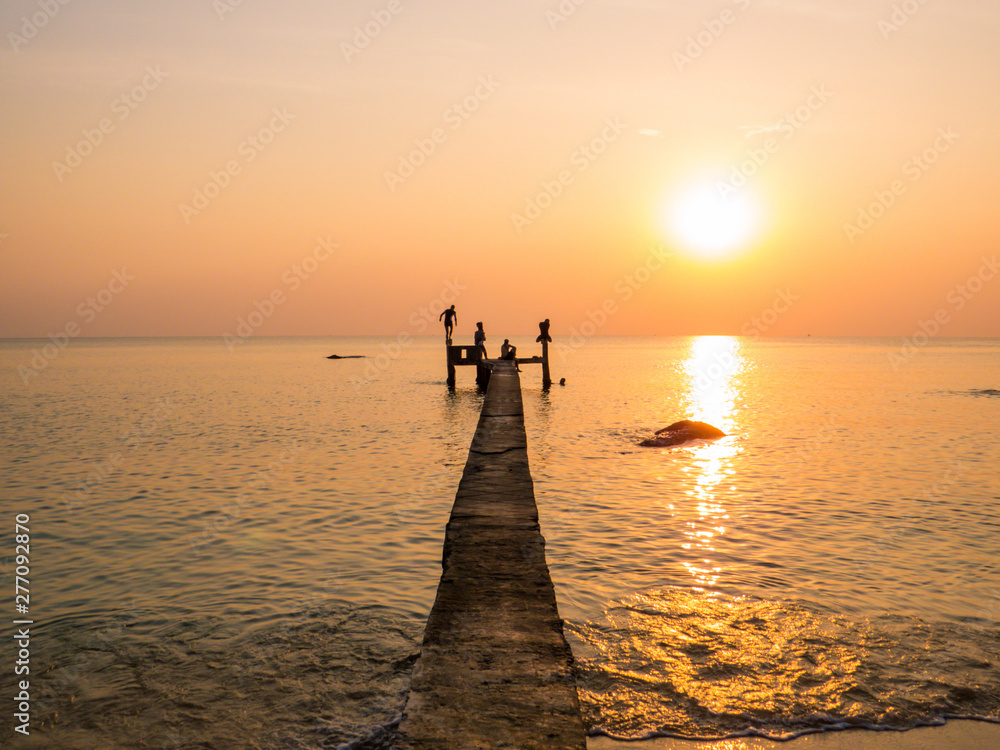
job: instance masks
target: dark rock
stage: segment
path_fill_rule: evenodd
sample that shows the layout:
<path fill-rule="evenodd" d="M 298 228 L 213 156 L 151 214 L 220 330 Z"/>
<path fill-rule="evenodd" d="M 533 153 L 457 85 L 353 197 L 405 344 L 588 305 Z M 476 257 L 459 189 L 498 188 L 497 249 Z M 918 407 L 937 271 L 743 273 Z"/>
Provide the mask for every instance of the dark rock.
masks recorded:
<path fill-rule="evenodd" d="M 347 359 L 360 358 L 364 358 L 364 355 L 340 355 L 334 354 L 326 357 L 328 359 Z"/>
<path fill-rule="evenodd" d="M 712 425 L 699 421 L 681 420 L 655 432 L 655 437 L 640 442 L 640 446 L 647 447 L 670 447 L 698 439 L 715 439 L 723 437 L 727 434 Z"/>

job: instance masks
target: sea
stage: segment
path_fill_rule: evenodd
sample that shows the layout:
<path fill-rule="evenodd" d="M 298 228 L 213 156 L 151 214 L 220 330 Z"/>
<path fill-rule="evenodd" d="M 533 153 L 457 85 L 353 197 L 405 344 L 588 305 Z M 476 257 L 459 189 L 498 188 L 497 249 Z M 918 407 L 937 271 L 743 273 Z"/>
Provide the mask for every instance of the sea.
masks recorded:
<path fill-rule="evenodd" d="M 0 341 L 0 560 L 4 580 L 0 734 L 2 747 L 83 750 L 138 748 L 391 748 L 438 581 L 444 532 L 483 400 L 472 368 L 459 368 L 456 387 L 448 388 L 442 337 L 99 339 Z M 530 465 L 549 567 L 576 664 L 578 690 L 588 733 L 637 742 L 663 736 L 697 739 L 754 736 L 782 739 L 852 727 L 898 730 L 962 719 L 1000 721 L 1000 339 L 943 339 L 576 336 L 551 344 L 552 387 L 543 390 L 539 365 L 524 364 L 521 378 Z M 664 449 L 638 446 L 658 429 L 681 419 L 705 420 L 727 436 Z M 533 336 L 512 337 L 522 356 L 537 353 Z"/>

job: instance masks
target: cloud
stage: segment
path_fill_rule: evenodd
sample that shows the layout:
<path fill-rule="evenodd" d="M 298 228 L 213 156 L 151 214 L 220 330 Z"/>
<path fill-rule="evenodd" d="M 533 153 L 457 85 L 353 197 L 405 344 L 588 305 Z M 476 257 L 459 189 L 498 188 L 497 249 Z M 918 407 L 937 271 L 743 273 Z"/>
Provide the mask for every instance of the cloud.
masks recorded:
<path fill-rule="evenodd" d="M 771 125 L 759 126 L 740 126 L 739 130 L 744 131 L 744 137 L 749 138 L 757 135 L 775 132 L 787 126 L 780 122 Z"/>

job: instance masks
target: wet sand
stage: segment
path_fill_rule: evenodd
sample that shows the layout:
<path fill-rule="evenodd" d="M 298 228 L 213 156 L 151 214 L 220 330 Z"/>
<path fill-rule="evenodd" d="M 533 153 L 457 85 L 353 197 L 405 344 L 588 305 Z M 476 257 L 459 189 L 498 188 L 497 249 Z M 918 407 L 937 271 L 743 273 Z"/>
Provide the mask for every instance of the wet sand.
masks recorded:
<path fill-rule="evenodd" d="M 665 738 L 635 742 L 621 742 L 602 737 L 589 737 L 587 745 L 588 750 L 993 750 L 1000 749 L 1000 724 L 976 721 L 952 721 L 942 726 L 917 728 L 903 732 L 858 729 L 813 734 L 782 742 L 755 738 L 742 738 L 714 741 L 699 741 Z"/>

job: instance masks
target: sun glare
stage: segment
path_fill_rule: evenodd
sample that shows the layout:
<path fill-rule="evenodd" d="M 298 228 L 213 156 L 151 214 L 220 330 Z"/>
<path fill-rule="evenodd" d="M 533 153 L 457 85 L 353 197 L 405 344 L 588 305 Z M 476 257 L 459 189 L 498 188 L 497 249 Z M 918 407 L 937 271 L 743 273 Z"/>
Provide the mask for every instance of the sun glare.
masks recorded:
<path fill-rule="evenodd" d="M 674 240 L 691 253 L 704 258 L 719 258 L 728 256 L 746 247 L 756 236 L 760 228 L 760 211 L 750 195 L 743 191 L 723 195 L 714 185 L 704 184 L 685 192 L 674 200 L 668 207 L 665 217 L 666 230 Z"/>

